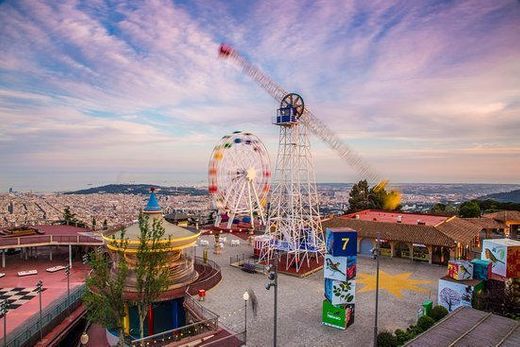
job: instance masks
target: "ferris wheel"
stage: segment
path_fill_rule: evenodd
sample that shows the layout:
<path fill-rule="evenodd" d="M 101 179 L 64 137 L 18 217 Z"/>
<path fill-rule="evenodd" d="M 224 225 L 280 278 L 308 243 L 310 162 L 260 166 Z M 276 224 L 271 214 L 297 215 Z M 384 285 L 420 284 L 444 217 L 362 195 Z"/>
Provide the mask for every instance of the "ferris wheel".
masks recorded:
<path fill-rule="evenodd" d="M 247 132 L 236 131 L 229 135 L 224 136 L 214 148 L 210 158 L 208 171 L 209 185 L 208 190 L 219 213 L 215 221 L 215 226 L 219 226 L 223 216 L 228 215 L 227 228 L 231 228 L 232 224 L 236 217 L 245 217 L 244 221 L 250 220 L 251 226 L 254 227 L 255 218 L 259 219 L 261 224 L 265 225 L 265 209 L 270 186 L 271 171 L 268 153 L 264 145 L 257 136 Z"/>

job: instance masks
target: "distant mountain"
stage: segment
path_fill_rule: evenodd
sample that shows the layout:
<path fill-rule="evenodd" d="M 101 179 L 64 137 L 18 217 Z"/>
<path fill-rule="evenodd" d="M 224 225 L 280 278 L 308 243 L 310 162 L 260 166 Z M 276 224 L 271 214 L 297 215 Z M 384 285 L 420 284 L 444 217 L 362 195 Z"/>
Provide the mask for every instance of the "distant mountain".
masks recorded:
<path fill-rule="evenodd" d="M 208 193 L 206 189 L 190 187 L 168 187 L 149 184 L 111 184 L 103 186 L 96 187 L 64 193 L 67 194 L 94 194 L 99 193 L 122 194 L 149 194 L 151 186 L 152 187 L 156 188 L 156 194 L 161 195 L 207 195 Z"/>
<path fill-rule="evenodd" d="M 507 202 L 520 203 L 520 189 L 519 189 L 508 192 L 496 193 L 483 196 L 478 199 L 481 200 L 488 200 L 486 199 L 494 200 L 500 202 Z"/>

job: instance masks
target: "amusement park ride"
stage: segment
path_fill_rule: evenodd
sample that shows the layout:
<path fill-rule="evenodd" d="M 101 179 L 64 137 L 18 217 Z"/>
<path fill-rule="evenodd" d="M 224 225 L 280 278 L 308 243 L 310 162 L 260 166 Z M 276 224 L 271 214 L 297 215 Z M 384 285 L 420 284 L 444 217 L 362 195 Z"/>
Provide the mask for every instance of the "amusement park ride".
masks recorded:
<path fill-rule="evenodd" d="M 352 167 L 356 170 L 359 176 L 372 183 L 377 183 L 376 190 L 385 188 L 389 181 L 383 179 L 356 153 L 350 148 L 326 125 L 317 118 L 304 104 L 302 97 L 294 93 L 289 93 L 228 45 L 222 44 L 219 49 L 220 57 L 229 59 L 235 63 L 275 99 L 281 104 L 273 123 L 280 127 L 279 144 L 275 175 L 274 188 L 270 196 L 270 204 L 265 232 L 266 241 L 261 252 L 261 260 L 270 261 L 275 252 L 279 251 L 285 254 L 286 269 L 293 266 L 299 271 L 305 261 L 309 265 L 312 255 L 317 261 L 324 253 L 324 240 L 319 211 L 319 204 L 310 148 L 309 132 L 315 135 L 324 142 Z M 392 209 L 400 203 L 400 193 L 391 190 L 385 202 L 385 208 Z M 216 194 L 217 190 L 212 193 L 211 177 L 212 167 L 210 162 L 210 193 Z M 226 201 L 226 191 L 219 195 Z M 263 206 L 261 202 L 258 206 Z"/>

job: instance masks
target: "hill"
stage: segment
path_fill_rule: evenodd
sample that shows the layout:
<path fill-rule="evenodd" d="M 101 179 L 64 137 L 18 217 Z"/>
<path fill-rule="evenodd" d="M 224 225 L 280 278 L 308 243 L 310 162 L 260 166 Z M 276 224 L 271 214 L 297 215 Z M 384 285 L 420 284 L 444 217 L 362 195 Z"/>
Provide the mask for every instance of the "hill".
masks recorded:
<path fill-rule="evenodd" d="M 509 192 L 497 193 L 486 195 L 479 198 L 479 200 L 494 200 L 500 202 L 505 202 L 520 203 L 520 189 L 516 190 L 514 190 Z"/>
<path fill-rule="evenodd" d="M 94 194 L 98 193 L 123 194 L 149 194 L 150 191 L 150 187 L 156 187 L 156 194 L 161 195 L 206 195 L 208 194 L 206 189 L 191 187 L 168 187 L 149 184 L 111 184 L 103 186 L 63 193 L 66 194 Z"/>

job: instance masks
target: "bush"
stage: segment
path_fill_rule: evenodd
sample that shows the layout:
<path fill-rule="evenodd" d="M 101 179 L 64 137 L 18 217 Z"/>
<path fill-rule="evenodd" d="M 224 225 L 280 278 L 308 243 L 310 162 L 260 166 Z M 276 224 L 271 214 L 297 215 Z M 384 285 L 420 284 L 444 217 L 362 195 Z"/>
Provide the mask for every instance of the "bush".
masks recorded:
<path fill-rule="evenodd" d="M 437 305 L 433 307 L 429 314 L 430 317 L 436 322 L 440 320 L 444 317 L 449 313 L 447 309 L 444 307 L 440 305 Z"/>
<path fill-rule="evenodd" d="M 398 345 L 404 345 L 407 341 L 411 340 L 414 336 L 413 336 L 407 332 L 404 331 L 400 329 L 396 329 L 394 333 L 397 339 Z"/>
<path fill-rule="evenodd" d="M 417 324 L 417 325 L 422 331 L 426 331 L 427 330 L 435 324 L 435 320 L 432 318 L 428 316 L 422 316 L 418 319 Z"/>
<path fill-rule="evenodd" d="M 390 332 L 386 331 L 381 331 L 377 336 L 377 346 L 380 347 L 397 347 L 398 345 L 398 341 L 396 337 Z"/>

